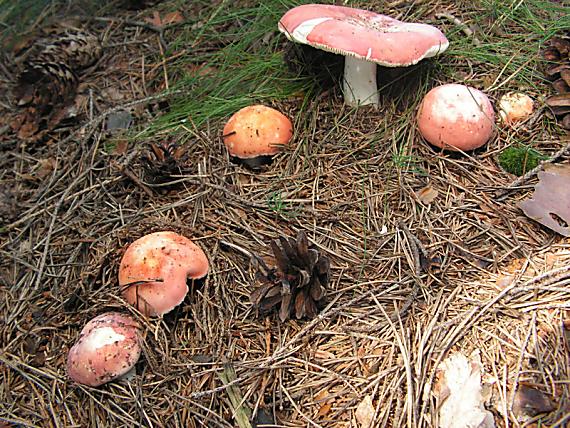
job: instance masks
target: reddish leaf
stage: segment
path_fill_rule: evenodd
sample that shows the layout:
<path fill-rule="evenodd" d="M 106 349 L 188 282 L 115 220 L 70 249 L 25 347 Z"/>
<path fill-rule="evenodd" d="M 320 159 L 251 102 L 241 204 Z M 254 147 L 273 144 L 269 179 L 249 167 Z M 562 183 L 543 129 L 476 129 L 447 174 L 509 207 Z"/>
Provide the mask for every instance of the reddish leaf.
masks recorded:
<path fill-rule="evenodd" d="M 570 236 L 570 192 L 567 191 L 570 186 L 570 165 L 548 165 L 543 171 L 538 173 L 539 183 L 535 186 L 535 190 L 532 199 L 523 201 L 519 205 L 520 207 L 527 216 L 566 237 Z"/>

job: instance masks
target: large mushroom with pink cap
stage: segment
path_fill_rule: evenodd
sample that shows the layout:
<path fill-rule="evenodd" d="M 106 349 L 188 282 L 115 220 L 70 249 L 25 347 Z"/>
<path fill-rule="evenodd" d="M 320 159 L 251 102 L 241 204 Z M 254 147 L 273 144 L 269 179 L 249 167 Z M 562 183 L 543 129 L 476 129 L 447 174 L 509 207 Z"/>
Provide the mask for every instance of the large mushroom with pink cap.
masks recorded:
<path fill-rule="evenodd" d="M 447 49 L 449 42 L 440 30 L 427 24 L 402 22 L 387 16 L 364 10 L 340 6 L 317 4 L 309 4 L 296 7 L 288 11 L 279 21 L 278 28 L 289 40 L 345 56 L 345 65 L 343 83 L 345 102 L 350 105 L 379 105 L 376 77 L 377 65 L 392 67 L 402 67 L 414 65 L 423 59 L 438 55 Z"/>
<path fill-rule="evenodd" d="M 124 298 L 146 316 L 161 316 L 171 311 L 183 301 L 188 291 L 187 281 L 204 277 L 209 271 L 209 262 L 203 250 L 189 239 L 172 231 L 162 231 L 146 235 L 133 242 L 127 249 L 122 258 L 119 269 L 119 284 Z"/>

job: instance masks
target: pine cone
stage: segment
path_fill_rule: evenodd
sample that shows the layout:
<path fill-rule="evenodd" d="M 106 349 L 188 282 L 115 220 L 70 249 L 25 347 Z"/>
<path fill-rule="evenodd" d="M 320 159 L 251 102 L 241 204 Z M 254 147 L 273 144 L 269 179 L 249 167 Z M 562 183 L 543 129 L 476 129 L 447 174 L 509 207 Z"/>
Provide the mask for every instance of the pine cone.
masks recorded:
<path fill-rule="evenodd" d="M 63 63 L 72 69 L 77 72 L 94 64 L 101 57 L 102 49 L 99 39 L 94 35 L 78 28 L 69 26 L 55 26 L 42 29 L 39 33 L 27 39 L 15 47 L 14 51 L 16 63 L 22 64 L 26 67 L 31 64 L 54 63 Z"/>
<path fill-rule="evenodd" d="M 552 81 L 552 85 L 557 94 L 551 96 L 546 99 L 546 103 L 550 108 L 555 117 L 560 118 L 560 123 L 565 129 L 570 129 L 570 31 L 563 35 L 554 37 L 548 41 L 547 47 L 543 53 L 543 58 L 550 62 L 545 71 L 546 76 Z"/>
<path fill-rule="evenodd" d="M 12 122 L 12 128 L 16 130 L 19 138 L 26 140 L 37 140 L 52 129 L 64 118 L 67 105 L 74 99 L 78 84 L 78 75 L 85 68 L 96 62 L 101 55 L 101 46 L 97 37 L 73 27 L 53 27 L 42 31 L 18 46 L 14 50 L 16 63 L 20 69 L 13 92 L 15 102 L 21 110 Z"/>
<path fill-rule="evenodd" d="M 43 64 L 30 64 L 19 77 L 18 84 L 13 93 L 18 106 L 22 109 L 12 123 L 12 128 L 16 130 L 19 138 L 26 140 L 38 140 L 47 132 L 55 127 L 63 117 L 65 113 L 65 106 L 73 99 L 77 86 L 77 78 L 71 69 L 64 64 L 58 63 L 45 63 Z"/>
<path fill-rule="evenodd" d="M 306 234 L 301 231 L 297 236 L 296 240 L 283 238 L 269 242 L 276 260 L 277 268 L 261 274 L 261 279 L 264 284 L 252 293 L 250 299 L 260 313 L 266 313 L 279 306 L 279 318 L 283 323 L 294 314 L 297 319 L 314 317 L 324 302 L 325 290 L 330 278 L 330 263 L 327 257 L 320 254 L 318 250 L 309 247 Z"/>
<path fill-rule="evenodd" d="M 183 164 L 187 158 L 187 154 L 185 148 L 175 143 L 167 144 L 160 144 L 148 143 L 148 149 L 143 155 L 143 166 L 145 170 L 145 181 L 155 184 L 167 183 L 172 180 L 171 176 L 183 173 Z"/>

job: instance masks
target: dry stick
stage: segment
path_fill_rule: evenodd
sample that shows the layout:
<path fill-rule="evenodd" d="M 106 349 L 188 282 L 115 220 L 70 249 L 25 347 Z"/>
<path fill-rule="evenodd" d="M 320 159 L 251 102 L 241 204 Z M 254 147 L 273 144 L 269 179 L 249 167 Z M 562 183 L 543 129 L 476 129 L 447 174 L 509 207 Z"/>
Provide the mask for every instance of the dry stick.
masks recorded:
<path fill-rule="evenodd" d="M 251 428 L 252 426 L 250 422 L 251 413 L 251 409 L 243 404 L 243 397 L 238 385 L 233 385 L 229 386 L 231 382 L 237 379 L 236 373 L 231 363 L 225 363 L 222 371 L 217 374 L 224 384 L 228 386 L 226 391 L 229 397 L 232 409 L 233 409 L 233 416 L 239 428 Z"/>
<path fill-rule="evenodd" d="M 399 319 L 404 316 L 411 306 L 418 292 L 422 282 L 419 275 L 421 274 L 421 258 L 420 251 L 425 258 L 427 252 L 420 240 L 414 235 L 411 232 L 407 226 L 403 221 L 399 221 L 397 225 L 401 228 L 405 235 L 412 253 L 414 262 L 414 266 L 410 266 L 414 272 L 413 279 L 414 277 L 414 285 L 411 293 L 404 303 L 401 309 L 397 315 Z M 393 318 L 392 321 L 396 321 Z"/>
<path fill-rule="evenodd" d="M 153 197 L 155 196 L 154 192 L 141 181 L 138 177 L 130 168 L 126 167 L 121 167 L 120 171 L 143 190 L 148 196 Z"/>
<path fill-rule="evenodd" d="M 499 201 L 506 199 L 510 192 L 517 190 L 518 187 L 526 183 L 526 182 L 544 169 L 546 165 L 551 164 L 564 157 L 570 153 L 570 143 L 568 143 L 558 151 L 550 158 L 546 160 L 542 161 L 534 168 L 515 180 L 505 188 L 496 194 L 496 199 Z"/>
<path fill-rule="evenodd" d="M 171 26 L 156 26 L 146 22 L 130 20 L 126 19 L 119 18 L 105 17 L 78 17 L 81 19 L 92 19 L 96 21 L 105 22 L 117 22 L 122 23 L 128 26 L 140 27 L 157 33 L 161 47 L 165 50 L 168 48 L 166 41 L 164 39 L 164 31 Z"/>
<path fill-rule="evenodd" d="M 450 13 L 445 12 L 435 13 L 436 18 L 444 18 L 448 20 L 459 27 L 460 29 L 466 36 L 471 37 L 475 45 L 480 46 L 481 42 L 476 36 L 473 30 L 459 19 Z"/>

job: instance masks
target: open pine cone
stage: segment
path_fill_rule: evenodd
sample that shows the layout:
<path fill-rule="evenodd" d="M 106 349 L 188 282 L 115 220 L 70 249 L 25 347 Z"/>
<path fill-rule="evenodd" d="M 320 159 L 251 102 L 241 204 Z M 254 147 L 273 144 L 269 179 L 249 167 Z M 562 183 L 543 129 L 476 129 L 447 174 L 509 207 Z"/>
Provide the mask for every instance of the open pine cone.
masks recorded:
<path fill-rule="evenodd" d="M 547 78 L 551 80 L 553 88 L 557 93 L 550 96 L 545 100 L 553 115 L 557 117 L 563 128 L 570 130 L 570 30 L 562 34 L 554 37 L 547 42 L 547 47 L 543 54 L 544 59 L 548 61 L 548 65 L 545 71 Z"/>
<path fill-rule="evenodd" d="M 324 303 L 325 289 L 330 279 L 330 263 L 327 257 L 320 254 L 318 250 L 309 247 L 306 234 L 300 231 L 296 239 L 282 237 L 278 240 L 271 241 L 270 244 L 276 261 L 277 267 L 259 275 L 264 284 L 253 292 L 250 297 L 252 302 L 260 313 L 266 313 L 279 306 L 279 318 L 283 322 L 293 315 L 298 319 L 306 317 L 313 318 L 318 312 L 319 307 Z"/>
<path fill-rule="evenodd" d="M 57 26 L 43 29 L 14 47 L 14 63 L 19 67 L 13 91 L 14 100 L 19 110 L 11 125 L 21 139 L 34 141 L 40 139 L 64 118 L 67 105 L 71 103 L 75 97 L 80 73 L 99 59 L 102 49 L 97 37 L 81 29 L 67 26 Z"/>
<path fill-rule="evenodd" d="M 183 165 L 187 158 L 187 152 L 185 148 L 175 143 L 168 144 L 162 143 L 155 144 L 149 142 L 147 151 L 142 156 L 145 175 L 145 181 L 154 184 L 158 184 L 167 183 L 172 180 L 171 175 L 180 175 L 183 171 Z"/>

